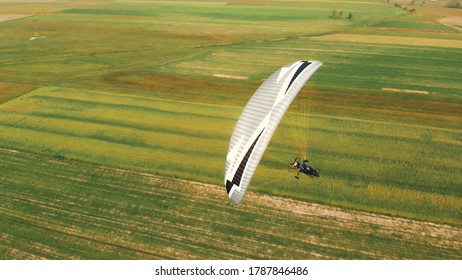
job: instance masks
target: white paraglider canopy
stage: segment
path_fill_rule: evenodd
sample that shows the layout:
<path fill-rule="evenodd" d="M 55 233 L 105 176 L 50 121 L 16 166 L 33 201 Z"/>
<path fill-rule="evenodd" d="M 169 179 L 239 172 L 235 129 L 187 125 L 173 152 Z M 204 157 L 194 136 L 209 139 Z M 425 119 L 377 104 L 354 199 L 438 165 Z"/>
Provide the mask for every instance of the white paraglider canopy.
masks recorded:
<path fill-rule="evenodd" d="M 272 74 L 257 90 L 251 98 L 244 109 L 237 123 L 231 138 L 228 152 L 226 160 L 225 175 L 224 181 L 228 195 L 234 204 L 239 204 L 242 200 L 255 172 L 258 165 L 274 133 L 282 118 L 295 98 L 306 82 L 312 75 L 323 63 L 316 61 L 297 61 L 281 68 Z"/>

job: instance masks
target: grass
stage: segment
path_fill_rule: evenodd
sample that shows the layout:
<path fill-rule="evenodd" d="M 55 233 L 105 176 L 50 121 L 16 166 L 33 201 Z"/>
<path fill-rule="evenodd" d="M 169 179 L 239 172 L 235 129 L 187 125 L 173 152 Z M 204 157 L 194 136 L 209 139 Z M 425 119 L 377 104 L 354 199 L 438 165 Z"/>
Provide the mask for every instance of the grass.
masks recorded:
<path fill-rule="evenodd" d="M 110 165 L 114 163 L 127 167 L 133 165 L 155 172 L 169 169 L 172 175 L 201 173 L 201 170 L 210 170 L 205 161 L 198 163 L 194 156 L 200 151 L 207 151 L 202 154 L 219 160 L 228 140 L 224 131 L 220 130 L 221 124 L 217 122 L 216 107 L 205 105 L 174 102 L 166 100 L 128 96 L 117 96 L 90 91 L 84 92 L 58 88 L 45 88 L 6 104 L 5 109 L 15 111 L 14 115 L 7 113 L 2 120 L 2 125 L 8 133 L 3 134 L 7 139 L 1 142 L 14 146 L 22 139 L 42 139 L 43 141 L 34 141 L 28 148 L 41 147 L 43 153 L 51 146 L 56 153 L 65 155 L 70 154 L 79 158 L 84 158 Z M 23 106 L 28 109 L 22 114 L 18 112 L 14 106 Z M 206 136 L 210 138 L 210 142 L 204 144 L 201 140 Z M 23 133 L 29 137 L 23 138 L 14 136 Z M 10 120 L 6 120 L 10 116 L 15 116 Z M 222 117 L 231 126 L 231 122 Z M 199 122 L 202 126 L 197 126 Z"/>
<path fill-rule="evenodd" d="M 361 204 L 370 210 L 395 215 L 411 216 L 420 219 L 425 216 L 457 223 L 461 217 L 460 207 L 462 202 L 459 185 L 461 184 L 459 155 L 455 152 L 459 146 L 460 132 L 450 130 L 432 129 L 421 127 L 348 119 L 340 119 L 320 116 L 311 118 L 310 160 L 321 170 L 322 178 L 310 181 L 293 181 L 293 174 L 283 175 L 274 185 L 263 180 L 260 191 L 271 193 L 289 195 L 294 192 L 300 197 L 324 203 L 354 207 Z M 287 148 L 274 144 L 269 153 L 277 158 L 286 158 L 288 162 L 295 147 Z M 261 178 L 271 177 L 274 172 L 275 163 L 270 157 L 261 172 Z M 285 142 L 290 141 L 290 137 L 285 137 Z"/>
<path fill-rule="evenodd" d="M 65 188 L 74 179 L 84 177 L 90 166 L 105 166 L 221 185 L 229 137 L 244 105 L 262 81 L 280 66 L 299 59 L 321 60 L 324 64 L 305 89 L 312 92 L 310 127 L 310 159 L 321 172 L 320 179 L 295 181 L 279 162 L 292 160 L 293 155 L 287 150 L 286 123 L 282 124 L 249 189 L 254 192 L 299 200 L 453 225 L 462 226 L 461 155 L 462 105 L 460 71 L 462 53 L 460 32 L 437 22 L 442 11 L 438 3 L 428 3 L 411 15 L 381 1 L 279 2 L 267 1 L 262 7 L 240 2 L 228 6 L 226 1 L 189 2 L 128 2 L 103 2 L 90 6 L 85 3 L 64 2 L 33 4 L 2 3 L 0 13 L 35 13 L 30 17 L 0 23 L 0 148 L 31 152 L 19 156 L 14 153 L 4 153 L 5 179 L 2 192 L 8 194 L 15 183 L 23 187 L 16 193 L 22 202 L 16 205 L 17 198 L 12 198 L 3 210 L 2 231 L 17 223 L 11 236 L 28 234 L 31 220 L 42 219 L 41 234 L 31 238 L 42 239 L 50 229 L 38 212 L 37 205 L 47 204 L 47 195 L 53 196 L 53 188 L 44 189 L 48 172 L 40 171 L 34 177 L 38 185 L 18 173 L 29 165 L 39 166 L 40 155 L 49 160 L 58 159 L 68 164 L 74 159 L 84 162 L 74 165 L 84 173 L 44 164 L 57 172 L 51 185 Z M 153 250 L 110 254 L 98 253 L 76 243 L 67 246 L 61 234 L 67 230 L 61 227 L 48 242 L 57 247 L 68 246 L 67 253 L 43 255 L 36 252 L 16 257 L 68 258 L 75 255 L 81 258 L 191 258 L 195 257 L 284 258 L 284 253 L 238 253 L 220 254 L 203 243 L 188 247 L 187 242 L 179 242 L 186 248 L 204 248 L 204 254 L 151 254 Z M 73 208 L 76 212 L 109 211 L 122 204 L 125 220 L 132 213 L 124 194 L 115 195 L 111 203 L 100 197 L 111 184 L 105 181 L 94 194 L 90 190 L 99 175 L 77 184 L 75 191 L 81 190 L 92 207 L 86 210 Z M 169 240 L 149 239 L 144 232 L 124 249 L 144 242 L 150 246 L 169 244 Z M 410 250 L 409 256 L 405 252 L 387 253 L 382 257 L 396 258 L 429 257 L 423 253 Z M 99 246 L 112 246 L 106 234 L 113 223 L 87 236 L 106 236 Z M 164 207 L 177 207 L 156 199 L 150 208 L 160 216 Z M 326 254 L 334 258 L 366 258 L 340 250 Z M 43 192 L 33 208 L 26 208 L 27 195 Z M 73 229 L 87 231 L 98 219 L 91 217 Z M 252 215 L 233 208 L 244 216 L 226 216 L 232 221 L 253 220 Z M 331 17 L 333 9 L 354 15 L 352 20 Z M 242 234 L 242 229 L 227 225 L 223 230 L 236 235 Z M 243 80 L 218 78 L 215 74 L 247 77 Z M 55 223 L 61 225 L 60 219 L 73 219 L 57 211 Z M 117 172 L 107 172 L 108 180 L 119 181 Z M 36 31 L 46 38 L 29 41 Z M 6 164 L 10 161 L 26 161 L 24 166 Z M 228 203 L 223 193 L 215 198 Z M 15 252 L 6 250 L 5 257 L 13 257 Z M 143 182 L 136 181 L 132 187 L 145 186 Z M 261 211 L 251 208 L 250 213 L 262 215 Z M 310 257 L 301 253 L 292 256 L 299 258 Z M 182 229 L 168 229 L 190 235 Z M 17 207 L 26 207 L 18 212 L 12 211 Z M 327 242 L 335 244 L 335 236 Z"/>
<path fill-rule="evenodd" d="M 430 259 L 460 259 L 460 242 L 443 242 L 449 238 L 458 238 L 461 234 L 460 228 L 413 221 L 407 222 L 382 216 L 265 196 L 250 193 L 247 198 L 248 203 L 236 208 L 226 201 L 221 186 L 204 185 L 78 161 L 62 159 L 12 150 L 0 149 L 0 192 L 2 196 L 0 255 L 2 259 L 239 259 L 400 259 L 407 258 Z"/>
<path fill-rule="evenodd" d="M 40 153 L 51 153 L 57 156 L 75 158 L 105 165 L 136 169 L 152 173 L 221 184 L 222 163 L 232 129 L 240 111 L 239 107 L 222 106 L 145 97 L 52 87 L 43 88 L 4 104 L 1 118 L 2 133 L 1 139 L 5 147 L 18 147 Z M 302 185 L 295 184 L 293 178 L 284 170 L 285 166 L 277 162 L 270 175 L 263 174 L 255 177 L 254 190 L 275 194 L 396 215 L 449 223 L 460 223 L 461 191 L 458 187 L 461 183 L 458 148 L 460 144 L 460 132 L 456 130 L 326 116 L 319 115 L 310 117 L 312 159 L 322 172 L 322 178 L 316 181 L 303 180 Z M 288 148 L 284 146 L 291 140 L 283 124 L 278 133 L 287 137 L 275 137 L 269 152 L 275 157 L 289 161 L 297 147 Z M 277 181 L 272 186 L 269 181 Z"/>

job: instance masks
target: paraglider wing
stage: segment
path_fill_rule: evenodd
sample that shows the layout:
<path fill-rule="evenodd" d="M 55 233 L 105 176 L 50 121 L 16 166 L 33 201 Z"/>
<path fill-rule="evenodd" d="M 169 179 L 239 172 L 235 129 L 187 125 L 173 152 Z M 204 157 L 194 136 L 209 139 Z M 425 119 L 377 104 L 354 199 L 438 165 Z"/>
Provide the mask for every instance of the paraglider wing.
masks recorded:
<path fill-rule="evenodd" d="M 225 175 L 224 181 L 228 195 L 234 204 L 239 204 L 242 200 L 249 185 L 256 169 L 273 135 L 283 116 L 298 93 L 306 82 L 311 76 L 323 63 L 315 61 L 297 61 L 281 68 L 272 74 L 257 90 L 251 98 L 244 109 L 237 123 L 231 138 L 228 152 L 226 160 Z"/>

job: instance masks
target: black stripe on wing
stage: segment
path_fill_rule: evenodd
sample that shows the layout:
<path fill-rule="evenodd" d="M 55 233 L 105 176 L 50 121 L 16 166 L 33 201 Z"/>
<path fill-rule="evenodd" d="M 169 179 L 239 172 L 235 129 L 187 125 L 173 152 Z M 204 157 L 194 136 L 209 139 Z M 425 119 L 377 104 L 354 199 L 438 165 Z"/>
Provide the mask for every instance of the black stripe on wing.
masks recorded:
<path fill-rule="evenodd" d="M 285 92 L 286 95 L 288 91 L 293 83 L 296 79 L 303 71 L 304 70 L 311 64 L 311 62 L 305 61 L 303 61 L 302 66 L 301 64 L 292 78 Z"/>
<path fill-rule="evenodd" d="M 240 163 L 238 168 L 236 172 L 233 177 L 232 181 L 227 180 L 226 183 L 226 187 L 228 194 L 233 186 L 234 185 L 235 185 L 239 186 L 242 178 L 243 173 L 245 169 L 249 159 L 259 139 L 263 132 L 264 132 L 265 128 L 264 128 L 257 137 L 249 148 L 244 157 Z"/>

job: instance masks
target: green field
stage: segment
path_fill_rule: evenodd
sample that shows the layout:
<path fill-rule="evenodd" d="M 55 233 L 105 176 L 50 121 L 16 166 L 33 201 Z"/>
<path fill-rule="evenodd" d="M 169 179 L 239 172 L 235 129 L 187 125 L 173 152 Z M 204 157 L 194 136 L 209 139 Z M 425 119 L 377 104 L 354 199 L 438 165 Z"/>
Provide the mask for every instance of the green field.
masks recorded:
<path fill-rule="evenodd" d="M 1 191 L 6 200 L 1 207 L 0 233 L 7 238 L 0 245 L 1 258 L 287 258 L 460 258 L 460 237 L 462 229 L 462 79 L 462 33 L 455 24 L 441 24 L 440 18 L 462 18 L 462 10 L 445 8 L 445 2 L 415 3 L 415 14 L 381 1 L 159 1 L 103 1 L 93 4 L 82 2 L 11 2 L 0 0 L 0 105 Z M 261 82 L 280 66 L 301 59 L 322 61 L 324 65 L 313 77 L 306 89 L 312 94 L 309 126 L 310 160 L 321 172 L 321 178 L 295 181 L 277 159 L 292 160 L 287 153 L 287 123 L 294 115 L 290 112 L 269 147 L 250 188 L 250 198 L 240 207 L 232 207 L 222 186 L 224 163 L 231 133 L 243 107 Z M 282 204 L 299 203 L 306 206 L 315 203 L 348 212 L 359 211 L 409 219 L 410 225 L 423 221 L 450 228 L 454 233 L 447 236 L 452 245 L 446 248 L 433 239 L 428 240 L 430 248 L 417 246 L 411 242 L 408 247 L 390 237 L 395 229 L 375 231 L 371 241 L 365 234 L 351 239 L 351 248 L 336 244 L 338 236 L 356 235 L 356 230 L 313 233 L 313 224 L 334 223 L 342 220 L 330 216 L 299 223 L 290 242 L 269 234 L 271 224 L 261 225 L 269 252 L 254 244 L 259 237 L 258 230 L 235 250 L 224 250 L 229 244 L 206 246 L 210 239 L 194 242 L 202 232 L 235 237 L 251 227 L 250 222 L 281 210 L 262 206 L 267 197 Z M 214 213 L 214 218 L 201 227 L 196 219 L 189 230 L 186 216 L 174 214 L 186 211 Z M 212 184 L 211 197 L 196 194 L 201 190 L 186 184 L 183 180 Z M 317 234 L 328 236 L 317 250 L 308 240 Z M 160 223 L 166 224 L 166 238 L 154 238 L 156 227 Z M 2 14 L 24 14 L 29 16 L 2 22 Z M 285 212 L 284 221 L 273 221 L 278 228 L 289 222 L 291 213 Z M 107 249 L 108 253 L 91 250 L 94 241 Z M 296 251 L 293 240 L 306 240 L 306 246 Z M 92 226 L 102 220 L 108 223 L 93 231 Z M 409 238 L 425 242 L 418 233 Z M 390 250 L 376 254 L 379 246 Z M 70 231 L 75 239 L 66 243 Z M 113 234 L 122 240 L 112 243 Z M 291 248 L 284 253 L 276 248 Z M 108 218 L 115 211 L 118 218 Z M 49 248 L 53 253 L 39 253 Z M 187 191 L 195 194 L 188 200 Z M 173 197 L 182 197 L 178 204 Z M 28 228 L 33 224 L 39 231 Z"/>
<path fill-rule="evenodd" d="M 460 228 L 425 222 L 412 221 L 355 211 L 250 193 L 246 198 L 246 203 L 237 208 L 224 199 L 221 186 L 196 183 L 127 170 L 11 150 L 0 149 L 2 236 L 0 247 L 1 259 L 249 259 L 460 259 L 462 233 Z"/>

